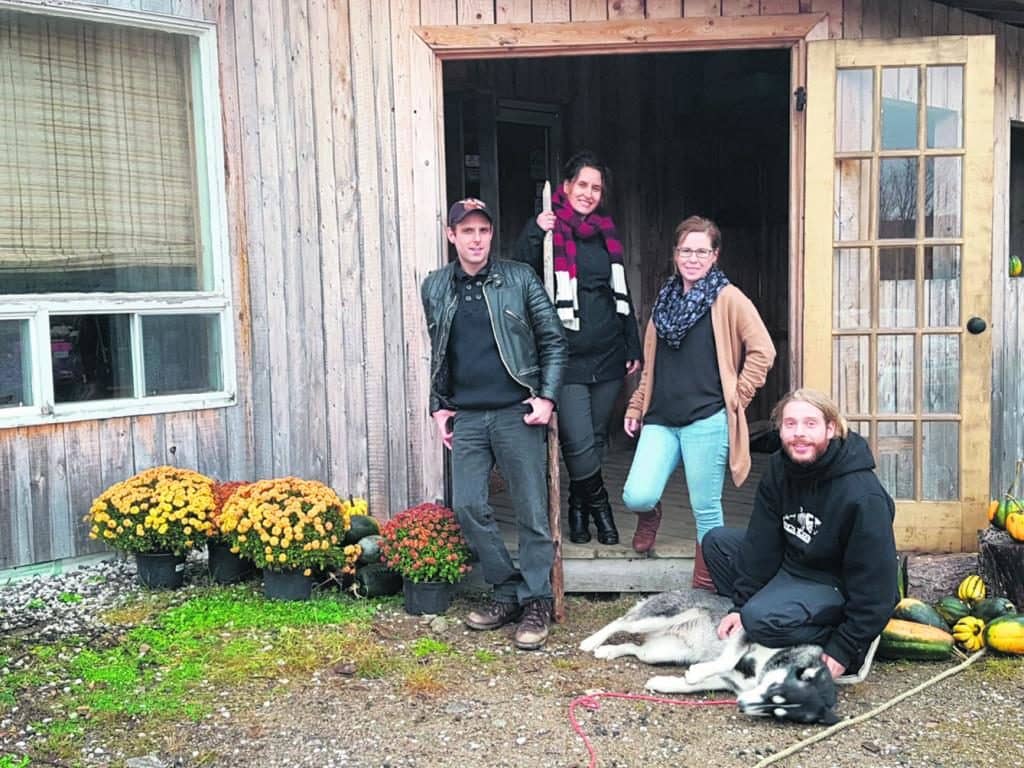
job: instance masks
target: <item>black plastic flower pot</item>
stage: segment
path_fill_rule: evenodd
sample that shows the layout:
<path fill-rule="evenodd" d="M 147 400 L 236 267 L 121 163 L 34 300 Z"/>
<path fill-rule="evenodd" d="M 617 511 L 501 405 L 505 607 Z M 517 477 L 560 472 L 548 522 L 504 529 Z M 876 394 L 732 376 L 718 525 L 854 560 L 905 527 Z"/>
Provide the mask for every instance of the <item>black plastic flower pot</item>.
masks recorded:
<path fill-rule="evenodd" d="M 185 556 L 173 554 L 174 553 L 135 553 L 138 582 L 146 587 L 154 589 L 174 589 L 182 586 L 184 580 Z"/>
<path fill-rule="evenodd" d="M 207 543 L 208 555 L 208 568 L 211 579 L 215 584 L 227 585 L 241 582 L 255 577 L 257 570 L 253 563 L 232 552 L 229 543 L 218 541 L 211 541 Z"/>
<path fill-rule="evenodd" d="M 406 612 L 412 615 L 423 615 L 428 614 L 435 615 L 445 613 L 450 605 L 451 599 L 451 585 L 446 582 L 424 582 L 416 583 L 406 580 L 403 584 L 404 607 Z"/>
<path fill-rule="evenodd" d="M 291 570 L 279 571 L 263 570 L 264 596 L 269 599 L 287 601 L 300 601 L 309 600 L 312 592 L 313 580 L 310 576 L 305 576 L 301 570 Z"/>

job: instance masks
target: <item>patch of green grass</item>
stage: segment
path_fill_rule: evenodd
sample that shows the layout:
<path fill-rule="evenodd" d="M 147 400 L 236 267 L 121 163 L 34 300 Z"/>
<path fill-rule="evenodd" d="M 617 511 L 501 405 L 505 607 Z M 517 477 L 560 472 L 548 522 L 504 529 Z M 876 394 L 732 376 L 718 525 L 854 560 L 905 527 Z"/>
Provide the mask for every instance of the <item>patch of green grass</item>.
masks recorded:
<path fill-rule="evenodd" d="M 492 663 L 498 659 L 497 654 L 485 649 L 478 649 L 473 652 L 473 657 L 477 662 L 484 663 Z"/>
<path fill-rule="evenodd" d="M 10 755 L 2 755 L 0 758 L 0 768 L 26 768 L 32 764 L 28 757 L 24 756 L 19 757 Z"/>
<path fill-rule="evenodd" d="M 45 601 L 41 598 L 36 597 L 30 600 L 25 604 L 25 608 L 29 610 L 37 610 L 41 609 L 45 607 Z"/>
<path fill-rule="evenodd" d="M 448 644 L 430 637 L 420 637 L 412 645 L 411 649 L 414 656 L 420 658 L 429 656 L 446 655 L 453 653 L 452 647 Z"/>
<path fill-rule="evenodd" d="M 69 592 L 63 592 L 58 596 L 58 600 L 63 603 L 72 604 L 82 602 L 84 598 L 80 594 Z"/>

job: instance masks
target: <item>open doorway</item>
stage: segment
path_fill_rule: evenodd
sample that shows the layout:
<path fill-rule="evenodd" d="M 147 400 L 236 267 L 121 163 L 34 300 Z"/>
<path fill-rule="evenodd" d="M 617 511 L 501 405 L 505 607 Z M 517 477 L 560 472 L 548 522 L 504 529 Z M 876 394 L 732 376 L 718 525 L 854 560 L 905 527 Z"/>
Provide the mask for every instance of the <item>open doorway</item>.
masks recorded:
<path fill-rule="evenodd" d="M 585 147 L 600 154 L 613 170 L 606 207 L 616 221 L 624 245 L 627 275 L 642 330 L 658 292 L 669 273 L 674 227 L 685 216 L 698 213 L 714 219 L 724 232 L 720 264 L 727 275 L 757 306 L 780 353 L 765 385 L 747 412 L 756 434 L 766 422 L 771 406 L 789 388 L 789 288 L 790 50 L 766 50 L 457 61 L 444 63 L 446 174 L 448 200 L 478 194 L 497 212 L 497 254 L 506 255 L 528 218 L 536 213 L 543 178 L 558 182 L 562 159 Z M 618 426 L 633 382 L 627 382 L 612 421 L 610 453 L 605 474 L 617 516 L 621 511 L 621 490 L 634 446 Z M 727 482 L 726 523 L 745 525 L 756 479 L 754 475 L 731 507 Z M 681 475 L 670 480 L 665 503 L 688 505 Z M 633 521 L 625 516 L 618 522 L 627 548 Z M 680 530 L 679 537 L 693 541 L 692 520 Z"/>

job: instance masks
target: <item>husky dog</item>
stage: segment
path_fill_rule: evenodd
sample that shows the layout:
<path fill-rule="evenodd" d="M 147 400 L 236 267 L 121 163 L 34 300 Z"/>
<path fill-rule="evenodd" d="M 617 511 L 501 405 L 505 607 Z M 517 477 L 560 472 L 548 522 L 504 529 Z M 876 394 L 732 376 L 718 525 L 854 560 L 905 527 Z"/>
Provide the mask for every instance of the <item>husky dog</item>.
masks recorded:
<path fill-rule="evenodd" d="M 821 658 L 822 650 L 819 646 L 805 645 L 786 648 L 769 648 L 749 641 L 742 629 L 724 640 L 717 637 L 717 621 L 712 619 L 711 610 L 723 615 L 729 602 L 722 598 L 694 595 L 690 590 L 675 590 L 641 600 L 622 617 L 613 621 L 580 643 L 581 650 L 594 653 L 597 658 L 611 659 L 631 654 L 647 664 L 670 663 L 689 666 L 685 676 L 654 676 L 647 681 L 645 689 L 666 693 L 686 693 L 710 690 L 731 690 L 736 693 L 740 712 L 757 716 L 769 716 L 806 723 L 834 724 L 838 719 L 833 710 L 836 703 L 835 684 Z M 604 644 L 610 637 L 619 632 L 644 635 L 643 643 Z"/>

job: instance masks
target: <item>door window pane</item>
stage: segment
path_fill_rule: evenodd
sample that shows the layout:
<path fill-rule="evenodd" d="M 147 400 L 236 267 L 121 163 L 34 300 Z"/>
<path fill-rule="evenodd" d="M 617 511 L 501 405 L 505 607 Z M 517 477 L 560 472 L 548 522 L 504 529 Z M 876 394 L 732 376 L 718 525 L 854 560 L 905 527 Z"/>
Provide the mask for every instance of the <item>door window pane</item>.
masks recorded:
<path fill-rule="evenodd" d="M 833 339 L 833 379 L 834 396 L 843 414 L 866 414 L 870 411 L 869 336 L 838 336 Z"/>
<path fill-rule="evenodd" d="M 923 372 L 923 411 L 929 413 L 959 413 L 960 359 L 960 335 L 940 335 L 930 334 L 923 337 Z"/>
<path fill-rule="evenodd" d="M 961 218 L 962 202 L 961 187 L 962 158 L 958 156 L 926 158 L 925 173 L 925 237 L 949 238 L 959 237 L 961 232 Z"/>
<path fill-rule="evenodd" d="M 911 247 L 879 248 L 879 326 L 885 328 L 903 328 L 914 327 L 916 323 L 915 249 Z"/>
<path fill-rule="evenodd" d="M 959 457 L 959 424 L 955 422 L 922 422 L 922 498 L 926 500 L 939 501 L 959 500 L 959 476 L 960 472 Z"/>
<path fill-rule="evenodd" d="M 963 124 L 963 65 L 952 66 L 931 66 L 927 68 L 926 125 L 928 148 L 958 148 L 962 146 Z"/>
<path fill-rule="evenodd" d="M 871 274 L 870 249 L 864 248 L 835 249 L 833 272 L 834 327 L 842 329 L 869 328 L 871 321 L 871 293 L 870 288 Z"/>
<path fill-rule="evenodd" d="M 877 367 L 878 391 L 878 413 L 889 413 L 908 414 L 913 412 L 914 400 L 914 367 L 913 363 L 914 337 L 910 335 L 883 335 L 878 337 Z"/>
<path fill-rule="evenodd" d="M 133 397 L 130 332 L 130 316 L 121 314 L 103 315 L 52 315 L 50 320 L 51 354 L 55 402 L 62 403 L 127 398 Z"/>
<path fill-rule="evenodd" d="M 924 247 L 924 279 L 923 284 L 925 325 L 929 327 L 952 327 L 960 325 L 960 246 L 944 246 Z"/>
<path fill-rule="evenodd" d="M 914 238 L 916 231 L 917 214 L 918 162 L 917 157 L 882 158 L 880 168 L 879 193 L 879 239 Z"/>
<path fill-rule="evenodd" d="M 213 391 L 221 388 L 220 364 L 218 352 L 220 346 L 218 317 L 214 315 L 163 315 L 141 317 L 145 379 L 145 392 L 147 396 Z"/>
<path fill-rule="evenodd" d="M 882 71 L 881 116 L 881 149 L 886 150 L 912 149 L 918 147 L 918 67 L 884 67 Z"/>
<path fill-rule="evenodd" d="M 874 73 L 873 69 L 842 69 L 837 72 L 836 95 L 836 152 L 863 151 L 872 149 L 873 113 L 873 93 Z"/>
<path fill-rule="evenodd" d="M 914 499 L 914 423 L 908 422 L 880 421 L 878 425 L 878 476 L 883 485 L 894 499 Z"/>
<path fill-rule="evenodd" d="M 868 240 L 869 236 L 870 212 L 870 189 L 871 159 L 843 159 L 836 161 L 834 201 L 834 239 L 840 241 Z"/>
<path fill-rule="evenodd" d="M 867 440 L 870 438 L 871 430 L 871 423 L 868 421 L 848 421 L 848 428 L 862 436 Z"/>
<path fill-rule="evenodd" d="M 0 320 L 0 409 L 32 405 L 31 360 L 29 342 L 29 321 L 22 319 Z"/>

